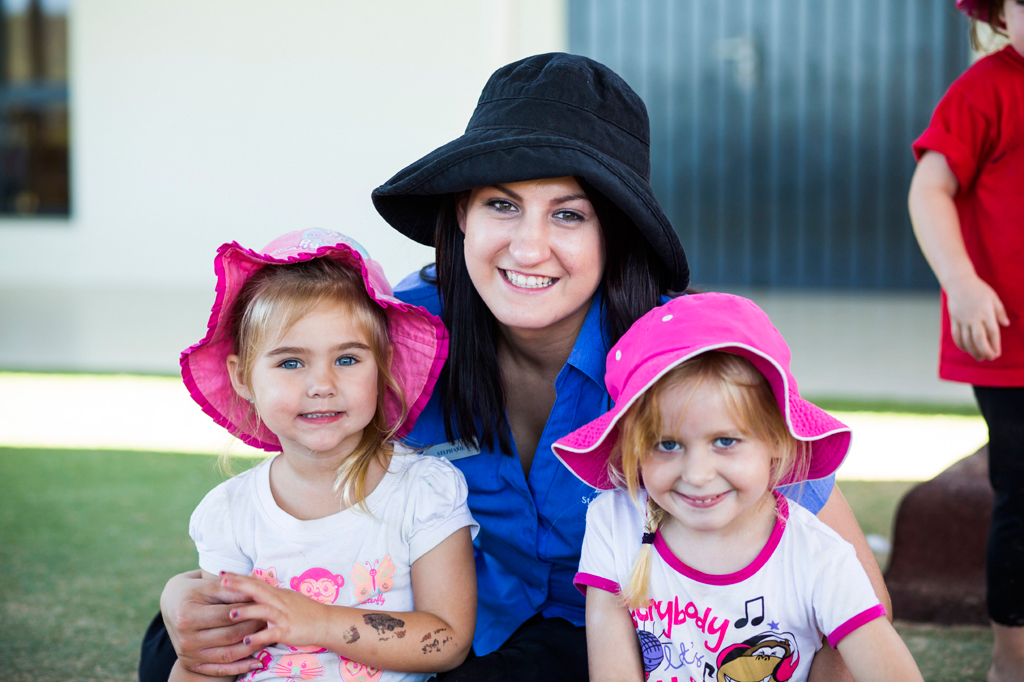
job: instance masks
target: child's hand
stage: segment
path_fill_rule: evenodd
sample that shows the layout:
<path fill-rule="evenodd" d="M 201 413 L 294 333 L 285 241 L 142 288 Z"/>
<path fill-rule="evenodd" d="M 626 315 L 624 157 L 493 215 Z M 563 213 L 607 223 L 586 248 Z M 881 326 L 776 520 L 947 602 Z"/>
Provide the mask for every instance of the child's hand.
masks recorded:
<path fill-rule="evenodd" d="M 978 361 L 997 359 L 1001 354 L 1000 326 L 1007 327 L 1010 323 L 1004 307 L 996 292 L 985 282 L 975 275 L 965 275 L 946 288 L 947 304 L 950 320 L 952 338 L 957 348 L 969 354 Z"/>
<path fill-rule="evenodd" d="M 327 619 L 325 611 L 328 607 L 293 590 L 273 587 L 258 579 L 225 572 L 221 578 L 223 587 L 248 595 L 256 604 L 239 606 L 229 614 L 234 621 L 256 620 L 267 621 L 268 627 L 245 638 L 244 644 L 263 647 L 278 643 L 294 647 L 320 645 L 325 640 Z"/>

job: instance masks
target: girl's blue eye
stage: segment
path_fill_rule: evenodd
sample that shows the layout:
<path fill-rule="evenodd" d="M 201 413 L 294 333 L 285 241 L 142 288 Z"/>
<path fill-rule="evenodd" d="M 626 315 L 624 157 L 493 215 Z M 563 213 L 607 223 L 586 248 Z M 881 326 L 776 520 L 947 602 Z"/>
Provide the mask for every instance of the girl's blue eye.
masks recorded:
<path fill-rule="evenodd" d="M 291 370 L 292 369 L 297 369 L 301 367 L 300 361 L 293 359 L 289 359 L 282 362 L 279 366 L 282 368 Z"/>
<path fill-rule="evenodd" d="M 721 437 L 716 439 L 714 443 L 717 447 L 724 448 L 729 448 L 733 446 L 737 441 L 737 439 L 726 437 Z"/>
<path fill-rule="evenodd" d="M 678 442 L 669 440 L 665 440 L 660 442 L 655 446 L 657 450 L 664 452 L 674 452 L 680 450 L 682 446 Z"/>
<path fill-rule="evenodd" d="M 335 364 L 341 366 L 350 366 L 356 364 L 357 360 L 356 358 L 350 355 L 345 355 L 340 357 L 336 360 Z"/>

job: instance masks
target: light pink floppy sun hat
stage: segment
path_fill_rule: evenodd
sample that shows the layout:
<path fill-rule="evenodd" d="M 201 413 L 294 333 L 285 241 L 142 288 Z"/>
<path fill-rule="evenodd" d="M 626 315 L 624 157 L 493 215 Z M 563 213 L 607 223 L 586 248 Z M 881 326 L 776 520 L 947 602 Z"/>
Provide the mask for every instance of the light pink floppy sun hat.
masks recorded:
<path fill-rule="evenodd" d="M 226 358 L 235 351 L 231 316 L 236 301 L 246 282 L 263 267 L 300 262 L 322 257 L 331 258 L 360 272 L 369 297 L 384 309 L 388 320 L 393 357 L 392 370 L 406 397 L 407 415 L 396 433 L 401 437 L 409 432 L 428 401 L 448 354 L 448 334 L 440 319 L 422 308 L 396 299 L 382 269 L 357 242 L 340 233 L 318 228 L 288 233 L 276 238 L 261 251 L 248 250 L 234 241 L 219 246 L 215 260 L 216 297 L 204 339 L 182 352 L 180 361 L 183 380 L 191 396 L 214 421 L 253 447 L 275 452 L 281 450 L 279 439 L 260 422 L 251 424 L 249 404 L 235 393 L 226 370 Z M 393 423 L 401 411 L 401 398 L 389 389 L 385 399 L 388 420 Z"/>
<path fill-rule="evenodd" d="M 729 294 L 705 293 L 678 297 L 652 310 L 637 321 L 608 353 L 605 380 L 609 394 L 615 405 L 609 412 L 555 442 L 552 447 L 555 454 L 578 478 L 595 488 L 604 490 L 616 487 L 609 474 L 607 461 L 618 438 L 617 423 L 629 407 L 664 375 L 683 362 L 708 351 L 721 351 L 738 355 L 750 361 L 767 379 L 791 434 L 797 439 L 811 443 L 810 465 L 804 476 L 789 475 L 781 484 L 824 478 L 836 471 L 849 452 L 852 431 L 847 426 L 816 406 L 800 397 L 796 382 L 790 371 L 790 351 L 785 341 L 764 312 L 750 300 Z"/>

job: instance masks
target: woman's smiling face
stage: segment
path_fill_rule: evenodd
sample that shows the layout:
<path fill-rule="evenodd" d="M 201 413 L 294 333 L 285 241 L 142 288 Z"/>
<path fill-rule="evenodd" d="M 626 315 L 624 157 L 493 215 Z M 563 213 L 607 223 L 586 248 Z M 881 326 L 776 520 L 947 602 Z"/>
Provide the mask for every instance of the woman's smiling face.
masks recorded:
<path fill-rule="evenodd" d="M 603 275 L 605 263 L 604 241 L 601 226 L 592 204 L 574 177 L 565 177 L 503 184 L 473 189 L 458 205 L 459 226 L 465 236 L 464 254 L 468 272 L 477 291 L 500 324 L 517 329 L 543 330 L 570 319 L 582 322 Z"/>

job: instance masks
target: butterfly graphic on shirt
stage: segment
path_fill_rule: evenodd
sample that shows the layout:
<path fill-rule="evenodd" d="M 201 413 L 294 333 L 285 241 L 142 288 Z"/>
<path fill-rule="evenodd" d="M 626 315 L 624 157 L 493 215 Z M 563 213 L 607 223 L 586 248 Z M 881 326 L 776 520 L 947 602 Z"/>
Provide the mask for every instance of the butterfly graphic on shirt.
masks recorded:
<path fill-rule="evenodd" d="M 350 578 L 355 599 L 358 604 L 384 604 L 384 593 L 392 589 L 394 582 L 395 566 L 388 554 L 384 558 L 355 564 Z"/>
<path fill-rule="evenodd" d="M 341 676 L 344 682 L 375 682 L 380 679 L 383 671 L 349 659 L 339 655 L 339 667 Z"/>

